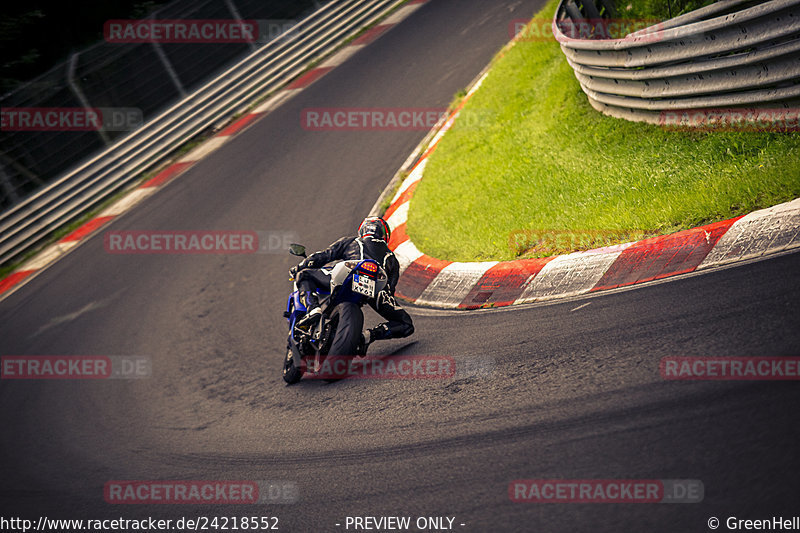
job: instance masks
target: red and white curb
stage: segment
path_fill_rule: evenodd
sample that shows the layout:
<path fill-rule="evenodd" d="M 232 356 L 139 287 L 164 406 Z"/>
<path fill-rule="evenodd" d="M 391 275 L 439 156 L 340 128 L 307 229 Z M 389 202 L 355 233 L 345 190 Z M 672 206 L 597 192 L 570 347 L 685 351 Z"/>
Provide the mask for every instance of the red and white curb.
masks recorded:
<path fill-rule="evenodd" d="M 153 177 L 127 194 L 102 212 L 56 243 L 49 246 L 0 281 L 0 299 L 7 296 L 42 270 L 55 262 L 110 222 L 124 213 L 184 172 L 200 160 L 219 148 L 234 136 L 283 103 L 309 86 L 408 17 L 429 0 L 412 0 L 371 28 L 326 60 L 287 85 L 275 95 L 226 127 L 218 133 L 166 167 Z"/>
<path fill-rule="evenodd" d="M 420 305 L 443 308 L 473 309 L 527 303 L 628 286 L 780 252 L 800 246 L 800 199 L 795 200 L 743 216 L 668 235 L 592 250 L 552 257 L 501 262 L 450 262 L 427 256 L 417 248 L 405 232 L 411 198 L 423 175 L 428 159 L 442 137 L 452 126 L 464 104 L 477 90 L 486 78 L 485 73 L 470 90 L 459 108 L 439 128 L 428 145 L 418 151 L 423 153 L 397 191 L 384 215 L 393 233 L 389 244 L 401 264 L 401 274 L 396 294 L 404 300 Z"/>

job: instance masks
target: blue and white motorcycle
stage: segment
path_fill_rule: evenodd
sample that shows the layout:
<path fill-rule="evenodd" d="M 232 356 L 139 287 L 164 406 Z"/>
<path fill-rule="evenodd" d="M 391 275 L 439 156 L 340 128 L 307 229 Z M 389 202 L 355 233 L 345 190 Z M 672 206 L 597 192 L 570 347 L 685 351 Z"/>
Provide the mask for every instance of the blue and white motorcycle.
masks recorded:
<path fill-rule="evenodd" d="M 331 278 L 329 291 L 317 290 L 321 313 L 310 317 L 306 316 L 306 309 L 300 299 L 297 284 L 293 278 L 293 291 L 288 300 L 284 315 L 289 323 L 289 333 L 287 343 L 287 352 L 283 367 L 283 378 L 289 385 L 299 382 L 305 373 L 318 371 L 327 356 L 365 356 L 367 347 L 362 334 L 364 316 L 361 308 L 375 299 L 388 282 L 387 274 L 375 260 L 368 259 L 359 261 L 344 260 L 330 266 Z M 306 248 L 301 245 L 292 243 L 289 252 L 293 255 L 306 258 Z"/>

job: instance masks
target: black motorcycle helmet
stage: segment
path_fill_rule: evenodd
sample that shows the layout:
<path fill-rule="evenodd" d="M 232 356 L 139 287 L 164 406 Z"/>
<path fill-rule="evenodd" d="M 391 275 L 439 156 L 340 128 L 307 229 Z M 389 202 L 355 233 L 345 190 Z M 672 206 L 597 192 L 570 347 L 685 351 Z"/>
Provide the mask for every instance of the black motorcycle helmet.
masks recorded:
<path fill-rule="evenodd" d="M 367 217 L 361 224 L 358 231 L 358 236 L 362 238 L 369 236 L 376 240 L 381 240 L 388 242 L 391 235 L 391 231 L 387 223 L 381 217 Z"/>

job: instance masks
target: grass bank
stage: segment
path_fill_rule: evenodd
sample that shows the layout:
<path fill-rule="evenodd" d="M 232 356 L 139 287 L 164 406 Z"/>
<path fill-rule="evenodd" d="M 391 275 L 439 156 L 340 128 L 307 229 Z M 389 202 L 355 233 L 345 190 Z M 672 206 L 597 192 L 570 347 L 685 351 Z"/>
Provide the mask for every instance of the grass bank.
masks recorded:
<path fill-rule="evenodd" d="M 466 103 L 464 121 L 457 121 L 432 156 L 410 206 L 408 233 L 421 250 L 435 257 L 457 261 L 504 260 L 561 253 L 672 232 L 735 216 L 800 196 L 800 134 L 740 132 L 712 133 L 665 130 L 658 126 L 634 123 L 607 117 L 592 109 L 554 39 L 543 41 L 521 41 L 496 62 L 481 89 Z M 553 0 L 535 18 L 551 17 L 558 3 Z"/>

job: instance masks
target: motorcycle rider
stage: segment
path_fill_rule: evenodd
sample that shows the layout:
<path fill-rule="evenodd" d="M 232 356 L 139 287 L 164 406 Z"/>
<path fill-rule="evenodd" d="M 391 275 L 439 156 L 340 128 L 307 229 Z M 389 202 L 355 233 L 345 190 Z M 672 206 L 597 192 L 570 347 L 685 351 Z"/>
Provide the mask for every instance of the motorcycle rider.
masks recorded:
<path fill-rule="evenodd" d="M 386 272 L 388 278 L 386 286 L 370 303 L 374 310 L 388 321 L 364 332 L 364 341 L 368 345 L 377 340 L 409 337 L 414 331 L 413 323 L 409 314 L 396 302 L 394 294 L 399 275 L 399 263 L 394 254 L 387 246 L 391 233 L 388 225 L 381 217 L 367 217 L 360 225 L 357 236 L 343 237 L 332 244 L 326 249 L 310 255 L 297 266 L 290 269 L 290 273 L 296 280 L 300 298 L 307 309 L 307 316 L 313 316 L 321 313 L 315 288 L 330 288 L 331 271 L 323 267 L 331 261 L 372 259 L 381 265 Z"/>

